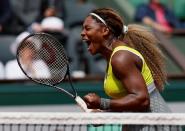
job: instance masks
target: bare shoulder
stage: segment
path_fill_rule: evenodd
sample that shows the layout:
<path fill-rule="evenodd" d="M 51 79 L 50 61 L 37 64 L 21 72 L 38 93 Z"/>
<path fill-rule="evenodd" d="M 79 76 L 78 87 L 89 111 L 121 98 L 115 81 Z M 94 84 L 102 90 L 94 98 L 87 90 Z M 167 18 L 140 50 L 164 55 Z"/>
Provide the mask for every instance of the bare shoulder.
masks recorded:
<path fill-rule="evenodd" d="M 136 69 L 137 60 L 140 59 L 137 56 L 130 52 L 125 50 L 119 50 L 121 51 L 117 51 L 112 57 L 111 62 L 113 72 L 119 76 L 123 76 L 129 74 L 127 73 L 131 73 L 134 69 Z"/>
<path fill-rule="evenodd" d="M 134 54 L 128 51 L 124 50 L 119 50 L 121 51 L 118 51 L 112 56 L 111 63 L 113 66 L 116 65 L 121 65 L 119 66 L 123 65 L 125 66 L 125 65 L 134 63 L 136 59 Z"/>

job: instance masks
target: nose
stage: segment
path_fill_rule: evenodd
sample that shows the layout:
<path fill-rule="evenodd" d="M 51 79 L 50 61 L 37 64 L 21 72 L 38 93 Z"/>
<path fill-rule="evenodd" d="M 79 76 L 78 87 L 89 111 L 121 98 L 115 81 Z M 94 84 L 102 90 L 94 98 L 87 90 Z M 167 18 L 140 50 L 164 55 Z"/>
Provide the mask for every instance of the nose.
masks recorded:
<path fill-rule="evenodd" d="M 82 38 L 85 37 L 85 33 L 84 28 L 81 32 L 81 36 Z"/>

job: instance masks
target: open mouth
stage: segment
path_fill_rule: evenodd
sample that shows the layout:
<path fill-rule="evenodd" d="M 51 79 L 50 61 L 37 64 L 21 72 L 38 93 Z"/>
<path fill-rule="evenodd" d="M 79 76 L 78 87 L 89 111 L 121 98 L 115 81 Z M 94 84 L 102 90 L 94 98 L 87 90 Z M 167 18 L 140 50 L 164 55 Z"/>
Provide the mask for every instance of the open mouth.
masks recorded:
<path fill-rule="evenodd" d="M 83 39 L 83 43 L 84 41 L 88 46 L 89 47 L 91 43 L 91 41 L 87 39 Z"/>

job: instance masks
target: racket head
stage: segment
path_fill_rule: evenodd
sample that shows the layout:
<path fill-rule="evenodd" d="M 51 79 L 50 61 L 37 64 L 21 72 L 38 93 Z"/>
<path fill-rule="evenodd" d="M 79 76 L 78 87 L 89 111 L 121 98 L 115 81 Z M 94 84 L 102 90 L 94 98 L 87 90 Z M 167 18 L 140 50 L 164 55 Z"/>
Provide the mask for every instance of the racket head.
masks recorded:
<path fill-rule="evenodd" d="M 24 39 L 23 39 L 19 45 L 17 50 L 16 57 L 18 64 L 25 75 L 30 79 L 38 83 L 49 85 L 53 86 L 56 85 L 65 79 L 66 75 L 69 73 L 68 58 L 66 54 L 65 50 L 62 44 L 55 38 L 51 35 L 46 33 L 34 33 L 36 34 L 31 34 Z M 46 72 L 50 72 L 47 75 Z"/>

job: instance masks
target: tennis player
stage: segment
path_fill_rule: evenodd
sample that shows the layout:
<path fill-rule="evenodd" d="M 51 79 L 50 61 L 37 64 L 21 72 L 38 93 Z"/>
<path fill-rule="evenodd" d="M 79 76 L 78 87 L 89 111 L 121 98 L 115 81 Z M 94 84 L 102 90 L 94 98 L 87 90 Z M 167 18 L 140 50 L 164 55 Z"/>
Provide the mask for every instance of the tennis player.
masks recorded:
<path fill-rule="evenodd" d="M 104 89 L 107 95 L 110 96 L 110 99 L 101 98 L 101 97 L 94 93 L 90 93 L 84 96 L 84 99 L 89 109 L 100 109 L 104 111 L 119 112 L 170 112 L 170 110 L 163 98 L 161 96 L 159 92 L 163 90 L 166 79 L 165 65 L 163 59 L 164 57 L 160 49 L 157 47 L 158 41 L 152 33 L 152 32 L 139 25 L 132 24 L 126 25 L 119 14 L 111 8 L 100 8 L 93 11 L 86 18 L 83 24 L 83 29 L 81 33 L 82 39 L 87 43 L 88 47 L 88 51 L 93 55 L 98 53 L 102 55 L 107 61 L 107 68 L 106 75 L 104 81 Z M 147 127 L 135 126 L 130 127 L 128 126 L 129 131 L 134 130 L 140 131 L 141 130 L 151 130 Z M 160 128 L 159 130 L 164 130 Z"/>

